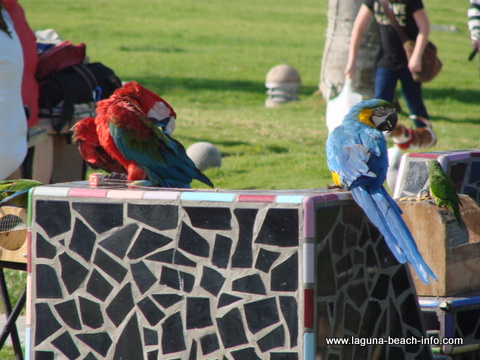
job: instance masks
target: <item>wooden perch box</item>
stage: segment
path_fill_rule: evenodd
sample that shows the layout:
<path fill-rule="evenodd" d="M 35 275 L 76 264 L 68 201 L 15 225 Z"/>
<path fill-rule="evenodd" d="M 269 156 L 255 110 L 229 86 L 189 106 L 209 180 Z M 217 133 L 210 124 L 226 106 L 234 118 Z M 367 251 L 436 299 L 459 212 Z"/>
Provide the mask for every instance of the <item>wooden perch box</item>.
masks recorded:
<path fill-rule="evenodd" d="M 403 217 L 413 236 L 423 257 L 438 278 L 438 282 L 432 281 L 431 285 L 426 285 L 419 280 L 414 271 L 412 272 L 418 296 L 448 296 L 480 289 L 480 208 L 468 195 L 459 194 L 462 204 L 460 208 L 463 221 L 467 228 L 460 227 L 450 212 L 445 208 L 438 207 L 431 200 L 413 201 L 399 201 L 398 204 L 404 213 Z"/>
<path fill-rule="evenodd" d="M 0 261 L 8 262 L 25 263 L 27 262 L 27 231 L 26 227 L 27 217 L 27 213 L 25 209 L 13 206 L 2 206 L 0 209 Z M 8 223 L 13 227 L 7 231 L 6 228 L 9 228 Z"/>

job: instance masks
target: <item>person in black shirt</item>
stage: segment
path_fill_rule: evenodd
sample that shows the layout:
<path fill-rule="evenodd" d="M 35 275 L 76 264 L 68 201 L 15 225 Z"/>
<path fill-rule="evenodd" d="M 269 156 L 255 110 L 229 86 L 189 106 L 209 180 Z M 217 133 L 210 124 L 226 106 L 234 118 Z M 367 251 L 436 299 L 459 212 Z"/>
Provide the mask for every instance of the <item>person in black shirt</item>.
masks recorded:
<path fill-rule="evenodd" d="M 376 61 L 374 92 L 374 97 L 393 102 L 397 82 L 401 81 L 403 97 L 410 113 L 409 117 L 413 120 L 414 128 L 410 129 L 399 123 L 390 135 L 395 144 L 401 149 L 432 147 L 436 142 L 436 137 L 429 121 L 429 116 L 423 101 L 421 83 L 413 81 L 412 73 L 421 71 L 421 56 L 428 40 L 430 25 L 422 0 L 364 0 L 353 26 L 349 51 L 349 55 L 345 73 L 346 78 L 354 79 L 355 74 L 357 57 L 362 37 L 372 17 L 374 17 L 379 31 L 380 49 Z M 408 60 L 399 36 L 384 10 L 384 6 L 389 6 L 398 22 L 410 40 L 416 41 L 415 49 L 409 61 Z"/>

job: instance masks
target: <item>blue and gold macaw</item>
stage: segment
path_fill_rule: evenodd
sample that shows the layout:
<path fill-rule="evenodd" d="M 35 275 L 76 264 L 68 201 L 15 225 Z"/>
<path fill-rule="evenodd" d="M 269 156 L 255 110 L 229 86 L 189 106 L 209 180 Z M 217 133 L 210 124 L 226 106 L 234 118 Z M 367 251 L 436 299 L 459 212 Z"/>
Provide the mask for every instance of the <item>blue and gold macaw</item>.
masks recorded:
<path fill-rule="evenodd" d="M 363 100 L 351 108 L 340 126 L 333 130 L 328 137 L 326 144 L 326 152 L 329 169 L 331 170 L 335 185 L 349 188 L 354 199 L 363 210 L 367 216 L 383 235 L 388 246 L 398 261 L 402 263 L 409 262 L 414 268 L 420 279 L 426 284 L 430 283 L 429 275 L 432 279 L 437 280 L 434 274 L 423 259 L 410 232 L 401 216 L 401 210 L 383 187 L 388 167 L 388 158 L 386 142 L 382 131 L 391 132 L 397 123 L 397 116 L 394 106 L 389 102 L 378 99 Z"/>

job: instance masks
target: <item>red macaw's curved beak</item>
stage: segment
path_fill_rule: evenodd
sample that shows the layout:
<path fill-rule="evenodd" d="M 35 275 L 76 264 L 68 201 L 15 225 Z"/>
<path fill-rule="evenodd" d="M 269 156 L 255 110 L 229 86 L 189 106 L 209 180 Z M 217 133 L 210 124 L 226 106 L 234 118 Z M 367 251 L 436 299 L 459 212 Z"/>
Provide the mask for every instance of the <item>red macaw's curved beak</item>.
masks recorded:
<path fill-rule="evenodd" d="M 389 115 L 388 115 L 384 122 L 383 122 L 377 126 L 377 130 L 384 132 L 391 132 L 395 127 L 398 121 L 398 117 L 396 111 L 394 111 Z"/>

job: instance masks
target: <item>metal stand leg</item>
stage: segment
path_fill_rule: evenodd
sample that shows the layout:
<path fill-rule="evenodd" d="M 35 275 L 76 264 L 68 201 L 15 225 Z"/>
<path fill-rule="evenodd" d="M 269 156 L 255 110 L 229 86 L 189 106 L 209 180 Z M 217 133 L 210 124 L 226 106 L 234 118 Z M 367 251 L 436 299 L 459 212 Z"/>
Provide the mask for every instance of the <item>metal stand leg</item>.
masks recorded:
<path fill-rule="evenodd" d="M 0 336 L 0 349 L 2 348 L 5 342 L 9 335 L 10 335 L 15 354 L 16 360 L 23 360 L 23 354 L 20 341 L 18 334 L 17 328 L 15 323 L 26 301 L 26 286 L 24 289 L 18 301 L 13 310 L 11 305 L 7 287 L 4 274 L 3 267 L 0 267 L 0 294 L 2 298 L 4 305 L 5 311 L 7 318 L 7 322 Z"/>

